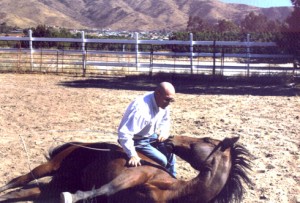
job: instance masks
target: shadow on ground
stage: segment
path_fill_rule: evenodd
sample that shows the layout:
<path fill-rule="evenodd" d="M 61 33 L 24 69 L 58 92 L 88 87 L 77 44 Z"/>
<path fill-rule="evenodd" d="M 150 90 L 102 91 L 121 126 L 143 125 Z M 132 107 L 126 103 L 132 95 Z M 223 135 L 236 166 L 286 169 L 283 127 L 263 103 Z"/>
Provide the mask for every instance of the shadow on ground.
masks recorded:
<path fill-rule="evenodd" d="M 125 90 L 148 91 L 153 91 L 157 84 L 163 81 L 171 82 L 175 86 L 177 93 L 192 94 L 215 95 L 242 95 L 265 96 L 296 96 L 300 95 L 300 82 L 285 76 L 259 76 L 247 78 L 245 77 L 230 77 L 194 76 L 172 75 L 154 76 L 150 77 L 144 76 L 132 76 L 116 77 L 108 76 L 90 77 L 77 79 L 74 76 L 74 80 L 60 83 L 59 85 L 74 88 L 95 88 L 118 89 Z"/>

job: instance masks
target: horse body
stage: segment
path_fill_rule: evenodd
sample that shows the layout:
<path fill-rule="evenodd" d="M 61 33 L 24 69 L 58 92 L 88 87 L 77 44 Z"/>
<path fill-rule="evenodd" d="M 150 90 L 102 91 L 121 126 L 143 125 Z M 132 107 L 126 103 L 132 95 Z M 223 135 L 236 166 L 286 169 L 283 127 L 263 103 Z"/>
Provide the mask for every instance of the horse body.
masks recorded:
<path fill-rule="evenodd" d="M 61 201 L 74 202 L 90 198 L 94 198 L 99 202 L 145 202 L 209 202 L 220 198 L 225 202 L 235 201 L 241 199 L 244 191 L 242 187 L 241 180 L 248 184 L 250 181 L 246 174 L 245 169 L 249 168 L 248 158 L 247 160 L 248 153 L 243 147 L 234 144 L 238 139 L 228 139 L 223 141 L 215 140 L 208 138 L 196 138 L 181 136 L 176 136 L 168 141 L 168 145 L 174 153 L 191 164 L 191 166 L 199 171 L 199 175 L 189 181 L 178 180 L 172 177 L 164 168 L 148 158 L 140 154 L 142 160 L 142 166 L 136 167 L 127 167 L 127 156 L 119 146 L 113 144 L 103 143 L 84 143 L 68 144 L 55 149 L 50 156 L 50 160 L 34 169 L 28 174 L 15 178 L 6 185 L 0 188 L 0 192 L 12 188 L 23 186 L 32 181 L 34 176 L 36 179 L 49 175 L 53 176 L 52 181 L 44 186 L 35 186 L 11 192 L 4 195 L 0 196 L 0 201 L 15 201 L 40 197 L 50 198 L 44 194 L 50 194 L 58 198 L 60 193 L 64 191 Z M 84 147 L 99 149 L 107 149 L 107 151 L 90 150 Z M 222 192 L 225 188 L 226 192 Z"/>

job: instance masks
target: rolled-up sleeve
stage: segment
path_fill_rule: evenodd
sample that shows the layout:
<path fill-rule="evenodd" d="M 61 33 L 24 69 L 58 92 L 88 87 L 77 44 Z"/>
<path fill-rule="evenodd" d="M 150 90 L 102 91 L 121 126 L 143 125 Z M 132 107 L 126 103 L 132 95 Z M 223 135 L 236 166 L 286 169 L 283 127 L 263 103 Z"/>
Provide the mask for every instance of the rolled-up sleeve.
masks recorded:
<path fill-rule="evenodd" d="M 142 115 L 141 111 L 138 111 L 135 109 L 131 110 L 126 110 L 128 111 L 124 116 L 124 117 L 121 122 L 118 131 L 118 140 L 121 145 L 128 156 L 129 158 L 133 156 L 137 156 L 137 153 L 134 146 L 134 142 L 133 139 L 134 135 L 141 131 L 145 126 L 147 122 L 145 117 Z"/>

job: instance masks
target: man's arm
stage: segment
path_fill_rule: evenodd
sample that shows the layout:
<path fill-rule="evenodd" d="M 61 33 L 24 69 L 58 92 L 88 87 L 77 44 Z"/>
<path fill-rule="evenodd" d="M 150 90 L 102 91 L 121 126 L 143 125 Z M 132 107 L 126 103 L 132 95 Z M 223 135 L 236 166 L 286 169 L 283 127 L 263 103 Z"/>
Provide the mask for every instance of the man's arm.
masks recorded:
<path fill-rule="evenodd" d="M 135 149 L 134 144 L 133 138 L 134 134 L 135 134 L 141 131 L 141 130 L 145 125 L 145 120 L 138 111 L 133 111 L 129 114 L 128 114 L 126 118 L 123 118 L 118 130 L 118 140 L 124 150 L 129 158 L 129 160 L 128 164 L 131 166 L 137 166 L 141 165 L 140 161 L 141 159 L 138 155 Z"/>

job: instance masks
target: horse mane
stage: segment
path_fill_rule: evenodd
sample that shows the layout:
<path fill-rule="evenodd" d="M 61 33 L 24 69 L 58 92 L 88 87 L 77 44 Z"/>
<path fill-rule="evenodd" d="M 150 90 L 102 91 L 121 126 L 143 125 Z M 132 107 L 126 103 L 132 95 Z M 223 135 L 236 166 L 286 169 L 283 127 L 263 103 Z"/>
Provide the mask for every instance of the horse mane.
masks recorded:
<path fill-rule="evenodd" d="M 211 199 L 210 203 L 237 203 L 242 201 L 243 196 L 246 191 L 242 183 L 243 181 L 247 186 L 251 186 L 253 184 L 249 177 L 248 178 L 248 173 L 251 169 L 250 163 L 251 165 L 250 157 L 252 156 L 248 150 L 244 147 L 240 145 L 237 144 L 231 148 L 231 155 L 232 165 L 230 173 L 227 181 L 221 192 L 212 200 Z"/>

